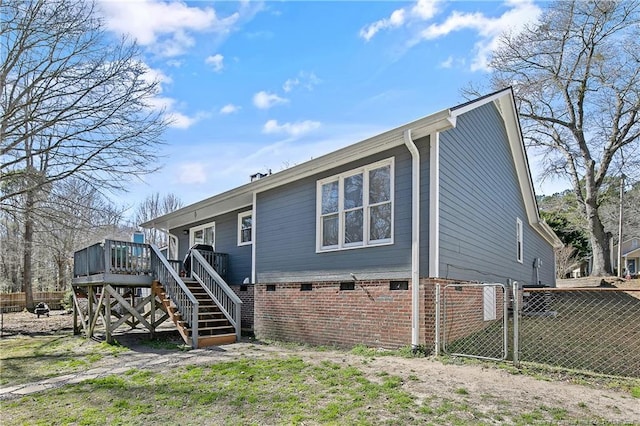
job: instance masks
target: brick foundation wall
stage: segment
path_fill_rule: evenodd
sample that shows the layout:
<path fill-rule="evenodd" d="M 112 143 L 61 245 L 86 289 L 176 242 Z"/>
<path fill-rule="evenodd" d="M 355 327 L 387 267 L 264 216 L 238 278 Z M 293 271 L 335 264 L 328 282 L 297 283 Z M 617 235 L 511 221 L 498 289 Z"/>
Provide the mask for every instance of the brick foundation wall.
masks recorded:
<path fill-rule="evenodd" d="M 247 285 L 243 284 L 228 285 L 240 299 L 243 302 L 241 310 L 241 329 L 247 331 L 252 331 L 254 328 L 254 301 L 255 285 L 251 284 Z"/>
<path fill-rule="evenodd" d="M 408 279 L 408 290 L 390 290 L 390 280 L 356 282 L 353 290 L 340 290 L 340 282 L 332 282 L 255 284 L 255 332 L 257 338 L 309 343 L 315 345 L 327 345 L 350 347 L 360 344 L 372 347 L 395 348 L 411 345 L 411 285 Z M 311 285 L 312 289 L 308 291 L 300 290 L 303 285 Z"/>
<path fill-rule="evenodd" d="M 353 290 L 340 290 L 341 282 L 285 283 L 262 283 L 254 285 L 255 297 L 254 331 L 257 338 L 342 347 L 352 347 L 358 344 L 374 347 L 393 349 L 411 345 L 411 281 L 407 279 L 407 290 L 390 290 L 390 280 L 363 281 L 355 283 Z M 443 304 L 446 285 L 460 282 L 442 279 L 422 278 L 420 282 L 420 297 L 419 342 L 429 352 L 434 350 L 436 331 L 436 285 L 440 284 L 442 293 L 441 308 L 446 309 L 447 327 L 445 335 L 449 341 L 481 330 L 491 324 L 483 319 L 483 290 L 478 287 L 447 288 L 447 305 Z M 496 291 L 496 315 L 499 320 L 503 315 L 502 292 Z M 303 291 L 303 285 L 312 290 Z M 441 329 L 441 338 L 446 330 Z"/>
<path fill-rule="evenodd" d="M 495 313 L 496 319 L 487 321 L 484 318 L 484 297 L 483 288 L 479 286 L 466 286 L 457 281 L 437 280 L 427 280 L 427 286 L 433 286 L 433 297 L 435 301 L 435 287 L 439 282 L 441 289 L 441 297 L 440 301 L 442 322 L 441 327 L 441 340 L 444 344 L 478 332 L 489 326 L 493 325 L 494 321 L 502 321 L 504 314 L 504 300 L 505 294 L 499 287 L 495 287 Z M 425 318 L 425 328 L 429 328 L 429 323 L 435 326 L 435 305 L 433 305 L 432 319 Z M 428 337 L 435 338 L 435 332 Z"/>

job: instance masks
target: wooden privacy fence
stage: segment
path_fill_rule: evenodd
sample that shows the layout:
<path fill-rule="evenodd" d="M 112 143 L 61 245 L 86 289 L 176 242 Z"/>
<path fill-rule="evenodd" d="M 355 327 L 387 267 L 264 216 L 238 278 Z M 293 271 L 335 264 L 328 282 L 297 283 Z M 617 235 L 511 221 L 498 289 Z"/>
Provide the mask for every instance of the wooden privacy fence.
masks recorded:
<path fill-rule="evenodd" d="M 26 308 L 25 292 L 20 292 L 18 293 L 4 293 L 0 294 L 0 309 L 4 312 L 12 312 L 21 311 Z M 50 309 L 62 309 L 61 301 L 64 297 L 65 293 L 64 291 L 58 291 L 54 292 L 33 292 L 33 299 L 35 304 L 42 302 L 46 303 Z"/>

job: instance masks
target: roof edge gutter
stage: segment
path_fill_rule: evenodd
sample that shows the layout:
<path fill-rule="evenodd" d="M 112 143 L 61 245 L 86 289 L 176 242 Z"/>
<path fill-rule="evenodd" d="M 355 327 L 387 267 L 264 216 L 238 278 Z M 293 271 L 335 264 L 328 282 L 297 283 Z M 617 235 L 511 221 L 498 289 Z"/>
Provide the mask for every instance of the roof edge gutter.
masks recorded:
<path fill-rule="evenodd" d="M 412 221 L 411 266 L 412 310 L 412 350 L 417 350 L 420 340 L 419 335 L 420 329 L 419 325 L 420 305 L 420 229 L 420 153 L 412 138 L 411 129 L 406 129 L 403 133 L 404 143 L 411 154 L 412 158 Z"/>

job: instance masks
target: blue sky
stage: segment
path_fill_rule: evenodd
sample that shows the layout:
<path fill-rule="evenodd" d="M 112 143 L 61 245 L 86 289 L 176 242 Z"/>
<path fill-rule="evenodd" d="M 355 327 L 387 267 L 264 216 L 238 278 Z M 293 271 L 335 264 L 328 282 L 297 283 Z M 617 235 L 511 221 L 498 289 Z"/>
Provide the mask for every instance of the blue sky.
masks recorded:
<path fill-rule="evenodd" d="M 505 30 L 516 30 L 540 16 L 540 5 L 530 0 L 486 1 L 301 1 L 235 2 L 135 0 L 99 0 L 108 30 L 117 35 L 126 34 L 137 40 L 143 51 L 149 77 L 161 80 L 160 90 L 152 104 L 163 109 L 172 122 L 161 149 L 163 169 L 138 183 L 132 183 L 130 193 L 117 199 L 131 207 L 153 192 L 174 193 L 187 205 L 249 181 L 250 174 L 270 170 L 275 172 L 464 101 L 459 90 L 470 82 L 481 83 L 488 78 L 487 58 L 496 45 L 498 35 Z M 538 183 L 535 158 L 530 158 L 537 194 L 549 194 L 567 187 L 557 182 Z"/>

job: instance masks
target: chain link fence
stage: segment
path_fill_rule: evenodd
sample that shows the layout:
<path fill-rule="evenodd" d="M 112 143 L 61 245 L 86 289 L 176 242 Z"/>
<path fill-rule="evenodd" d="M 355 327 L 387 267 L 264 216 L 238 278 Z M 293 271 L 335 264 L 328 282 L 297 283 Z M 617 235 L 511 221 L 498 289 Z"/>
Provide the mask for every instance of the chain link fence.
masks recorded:
<path fill-rule="evenodd" d="M 614 288 L 572 289 L 535 289 L 523 289 L 518 300 L 521 305 L 516 337 L 519 350 L 516 360 L 540 363 L 572 369 L 585 370 L 612 375 L 640 377 L 640 290 L 632 290 L 626 291 Z"/>
<path fill-rule="evenodd" d="M 486 359 L 499 360 L 506 359 L 507 355 L 508 322 L 506 288 L 503 284 L 483 284 L 467 283 L 446 285 L 441 288 L 441 303 L 440 314 L 442 319 L 441 336 L 443 349 L 448 355 L 467 356 Z"/>
<path fill-rule="evenodd" d="M 640 377 L 640 289 L 628 290 L 613 288 L 585 288 L 579 289 L 531 288 L 519 289 L 517 284 L 510 288 L 497 284 L 452 284 L 437 286 L 437 347 L 450 355 L 500 360 L 505 359 L 512 360 L 517 366 L 521 362 L 529 362 L 619 376 Z"/>

